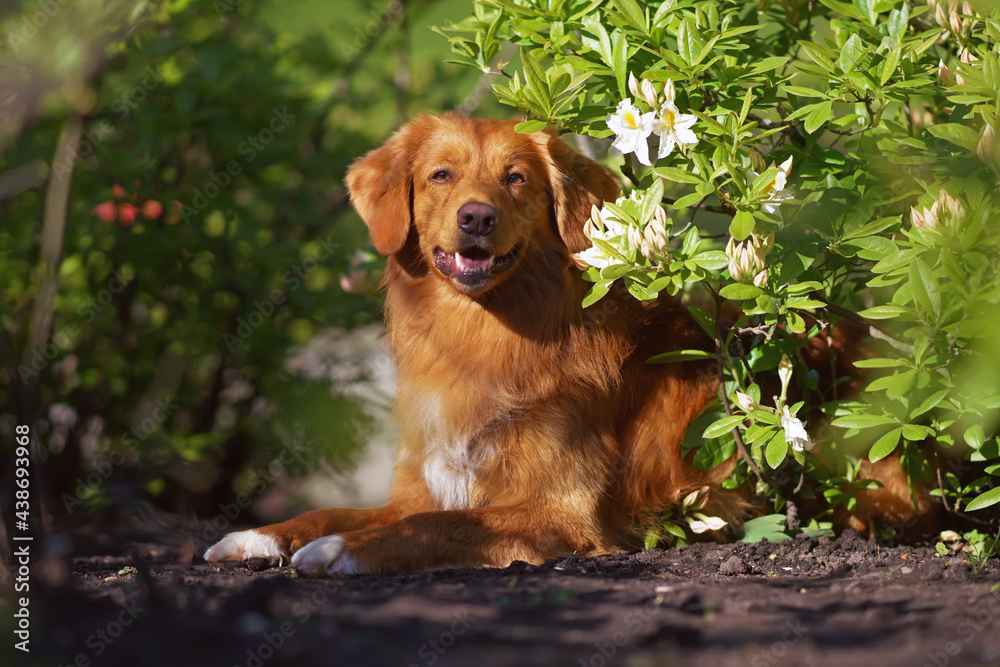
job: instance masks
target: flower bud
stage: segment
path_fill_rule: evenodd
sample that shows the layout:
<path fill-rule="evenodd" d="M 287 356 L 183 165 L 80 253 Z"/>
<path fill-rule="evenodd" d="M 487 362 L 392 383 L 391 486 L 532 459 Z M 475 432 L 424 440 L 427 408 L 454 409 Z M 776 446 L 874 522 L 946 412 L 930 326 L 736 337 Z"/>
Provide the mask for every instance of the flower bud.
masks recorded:
<path fill-rule="evenodd" d="M 987 164 L 996 168 L 1000 167 L 1000 152 L 997 145 L 995 132 L 993 124 L 987 124 L 982 137 L 977 147 L 977 155 Z"/>
<path fill-rule="evenodd" d="M 760 406 L 748 395 L 741 392 L 737 391 L 736 396 L 739 407 L 746 412 L 751 412 L 760 408 Z"/>
<path fill-rule="evenodd" d="M 965 64 L 970 64 L 979 60 L 977 56 L 975 56 L 967 47 L 963 49 L 960 55 L 960 61 Z"/>
<path fill-rule="evenodd" d="M 665 82 L 664 91 L 664 96 L 667 103 L 674 103 L 676 96 L 676 89 L 673 80 L 669 79 Z"/>
<path fill-rule="evenodd" d="M 778 373 L 782 386 L 782 393 L 785 394 L 791 378 L 793 370 L 793 365 L 789 357 L 785 354 L 783 354 L 778 367 Z"/>
<path fill-rule="evenodd" d="M 962 28 L 962 21 L 960 15 L 955 11 L 950 14 L 949 19 L 949 25 L 951 32 L 955 35 L 961 34 Z"/>
<path fill-rule="evenodd" d="M 774 249 L 775 236 L 774 232 L 770 232 L 766 237 L 760 238 L 755 236 L 754 238 L 757 246 L 765 257 Z"/>
<path fill-rule="evenodd" d="M 944 84 L 951 85 L 955 83 L 955 80 L 950 70 L 942 59 L 939 63 L 938 72 L 939 77 Z"/>
<path fill-rule="evenodd" d="M 939 4 L 935 9 L 935 21 L 943 28 L 948 27 L 948 13 L 944 6 Z"/>
<path fill-rule="evenodd" d="M 655 109 L 657 105 L 657 94 L 651 80 L 643 79 L 641 83 L 640 90 L 642 99 L 644 99 L 650 107 Z"/>
<path fill-rule="evenodd" d="M 932 209 L 925 209 L 921 211 L 911 206 L 911 220 L 914 227 L 921 231 L 934 231 L 937 226 L 937 217 L 936 212 Z"/>
<path fill-rule="evenodd" d="M 642 246 L 642 231 L 638 227 L 634 227 L 630 225 L 628 229 L 628 241 L 636 250 L 640 250 Z"/>
<path fill-rule="evenodd" d="M 941 202 L 948 215 L 950 222 L 955 223 L 959 223 L 965 219 L 967 213 L 960 201 L 952 197 L 945 191 L 941 189 Z"/>
<path fill-rule="evenodd" d="M 628 85 L 629 90 L 634 98 L 640 98 L 641 96 L 640 86 L 638 81 L 635 77 L 633 73 L 629 72 Z"/>
<path fill-rule="evenodd" d="M 975 16 L 976 14 L 974 7 L 966 0 L 962 4 L 962 14 L 969 16 Z"/>
<path fill-rule="evenodd" d="M 664 251 L 667 247 L 668 239 L 664 226 L 657 220 L 655 219 L 646 225 L 643 236 L 654 251 Z"/>

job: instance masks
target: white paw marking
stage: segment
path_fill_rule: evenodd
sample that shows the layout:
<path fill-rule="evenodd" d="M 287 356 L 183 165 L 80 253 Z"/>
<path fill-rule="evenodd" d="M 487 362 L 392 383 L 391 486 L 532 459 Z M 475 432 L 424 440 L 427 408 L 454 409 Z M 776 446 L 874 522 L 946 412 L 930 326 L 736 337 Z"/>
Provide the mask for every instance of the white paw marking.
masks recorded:
<path fill-rule="evenodd" d="M 247 530 L 229 534 L 206 551 L 204 557 L 208 561 L 247 560 L 251 558 L 268 558 L 272 563 L 276 563 L 287 556 L 272 537 L 254 530 Z"/>
<path fill-rule="evenodd" d="M 337 574 L 356 574 L 362 571 L 357 562 L 350 554 L 344 546 L 344 539 L 337 535 L 331 535 L 314 540 L 296 552 L 292 557 L 292 566 L 307 576 L 325 576 Z"/>

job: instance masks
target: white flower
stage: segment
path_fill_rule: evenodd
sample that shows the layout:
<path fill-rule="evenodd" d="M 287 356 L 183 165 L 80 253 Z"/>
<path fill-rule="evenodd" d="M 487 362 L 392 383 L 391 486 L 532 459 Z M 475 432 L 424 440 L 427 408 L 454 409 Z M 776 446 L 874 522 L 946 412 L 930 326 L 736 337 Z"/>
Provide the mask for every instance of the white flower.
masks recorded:
<path fill-rule="evenodd" d="M 659 159 L 669 156 L 676 144 L 696 144 L 699 140 L 691 128 L 698 118 L 693 115 L 680 113 L 673 101 L 668 101 L 660 108 L 659 117 L 653 122 L 652 131 L 660 136 L 660 146 L 658 154 Z"/>
<path fill-rule="evenodd" d="M 789 157 L 779 168 L 778 172 L 770 183 L 766 185 L 761 194 L 765 199 L 761 207 L 767 212 L 771 214 L 777 213 L 779 206 L 781 202 L 792 198 L 792 193 L 785 190 L 789 173 L 792 166 L 793 158 Z M 755 172 L 750 170 L 749 174 L 751 183 L 760 175 Z"/>
<path fill-rule="evenodd" d="M 609 114 L 606 119 L 608 127 L 615 133 L 616 137 L 612 145 L 613 152 L 617 150 L 621 154 L 635 153 L 640 163 L 651 167 L 649 157 L 647 139 L 654 130 L 653 125 L 656 114 L 652 111 L 642 115 L 640 110 L 632 104 L 629 97 L 618 104 L 615 114 Z"/>
<path fill-rule="evenodd" d="M 786 442 L 796 451 L 802 452 L 812 450 L 815 445 L 810 439 L 802 421 L 790 413 L 789 408 L 784 405 L 780 420 L 781 426 L 785 433 Z"/>
<path fill-rule="evenodd" d="M 612 219 L 610 211 L 605 207 L 599 210 L 594 206 L 592 210 L 592 215 L 584 227 L 585 235 L 592 240 L 597 239 L 610 244 L 614 244 L 613 240 L 626 232 L 625 226 Z M 623 263 L 618 259 L 608 254 L 595 244 L 589 248 L 574 255 L 578 265 L 591 266 L 601 269 L 616 264 Z"/>
<path fill-rule="evenodd" d="M 718 517 L 711 517 L 696 511 L 693 515 L 685 518 L 691 529 L 694 533 L 703 533 L 712 530 L 719 530 L 728 525 L 726 521 Z"/>

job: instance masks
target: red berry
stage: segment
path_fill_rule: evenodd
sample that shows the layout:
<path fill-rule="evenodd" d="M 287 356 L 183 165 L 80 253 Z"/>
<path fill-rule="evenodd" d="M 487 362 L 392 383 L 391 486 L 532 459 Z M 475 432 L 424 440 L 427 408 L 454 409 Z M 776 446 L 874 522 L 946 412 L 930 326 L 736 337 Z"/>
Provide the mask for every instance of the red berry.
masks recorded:
<path fill-rule="evenodd" d="M 142 213 L 145 218 L 151 220 L 159 218 L 163 212 L 163 207 L 161 203 L 155 200 L 147 200 L 142 207 Z"/>
<path fill-rule="evenodd" d="M 129 199 L 129 194 L 121 185 L 116 184 L 111 187 L 112 194 L 115 198 L 120 199 Z"/>
<path fill-rule="evenodd" d="M 100 204 L 94 208 L 94 214 L 105 222 L 111 222 L 115 220 L 117 216 L 117 206 L 110 200 Z"/>
<path fill-rule="evenodd" d="M 130 227 L 134 222 L 138 209 L 136 206 L 129 204 L 120 204 L 118 207 L 118 213 L 120 224 L 124 227 Z"/>

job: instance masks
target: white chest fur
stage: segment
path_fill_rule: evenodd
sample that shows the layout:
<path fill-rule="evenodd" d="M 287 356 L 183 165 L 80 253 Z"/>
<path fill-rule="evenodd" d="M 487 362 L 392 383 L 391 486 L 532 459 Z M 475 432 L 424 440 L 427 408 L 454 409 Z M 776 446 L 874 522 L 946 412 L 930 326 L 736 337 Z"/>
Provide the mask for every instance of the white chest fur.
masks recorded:
<path fill-rule="evenodd" d="M 423 470 L 427 485 L 436 504 L 442 510 L 464 509 L 472 506 L 472 492 L 477 473 L 494 456 L 495 447 L 489 440 L 454 428 L 449 422 L 440 402 L 440 396 L 430 395 L 423 398 L 422 423 L 425 456 Z"/>

